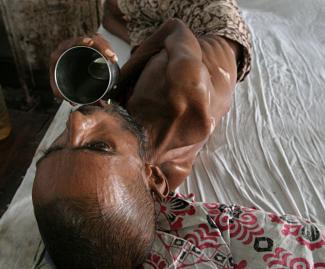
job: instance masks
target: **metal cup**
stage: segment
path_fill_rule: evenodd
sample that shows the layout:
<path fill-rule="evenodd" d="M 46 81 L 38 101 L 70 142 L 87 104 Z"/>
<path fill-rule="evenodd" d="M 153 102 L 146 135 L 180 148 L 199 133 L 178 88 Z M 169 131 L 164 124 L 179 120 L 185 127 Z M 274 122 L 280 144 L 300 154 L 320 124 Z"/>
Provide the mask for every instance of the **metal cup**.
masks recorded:
<path fill-rule="evenodd" d="M 119 74 L 119 67 L 117 63 L 113 64 L 103 56 L 100 52 L 93 48 L 84 46 L 76 46 L 67 50 L 61 55 L 56 64 L 54 76 L 56 85 L 61 95 L 68 101 L 75 104 L 89 104 L 94 103 L 101 99 L 105 96 L 109 96 L 109 93 L 117 82 Z"/>

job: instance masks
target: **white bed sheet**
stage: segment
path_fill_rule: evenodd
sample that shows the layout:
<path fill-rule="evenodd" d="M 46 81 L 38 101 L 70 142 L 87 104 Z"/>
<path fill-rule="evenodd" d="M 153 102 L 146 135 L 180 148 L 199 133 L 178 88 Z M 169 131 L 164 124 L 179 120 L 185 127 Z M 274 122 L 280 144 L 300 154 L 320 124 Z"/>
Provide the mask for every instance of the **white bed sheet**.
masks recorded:
<path fill-rule="evenodd" d="M 253 69 L 246 81 L 237 88 L 232 109 L 225 118 L 220 129 L 216 132 L 198 158 L 193 174 L 182 189 L 186 192 L 200 193 L 198 199 L 208 201 L 216 200 L 227 203 L 235 202 L 247 206 L 253 206 L 281 214 L 289 213 L 305 217 L 314 221 L 325 223 L 325 24 L 325 1 L 289 1 L 259 1 L 240 1 L 252 31 L 254 47 Z"/>
<path fill-rule="evenodd" d="M 325 62 L 325 1 L 321 0 L 306 1 L 300 0 L 238 0 L 244 15 L 252 31 L 254 47 L 253 69 L 246 81 L 237 87 L 232 109 L 223 120 L 221 125 L 198 156 L 192 175 L 179 190 L 186 193 L 194 192 L 199 200 L 241 204 L 247 206 L 253 206 L 281 214 L 289 213 L 305 217 L 325 224 Z M 71 108 L 69 104 L 63 103 L 38 149 L 30 167 L 8 210 L 0 220 L 0 268 L 30 268 L 40 241 L 40 237 L 32 210 L 31 191 L 35 170 L 35 163 L 44 149 L 48 147 L 64 127 L 65 121 Z M 129 54 L 129 47 L 109 34 L 105 33 L 119 54 L 120 63 L 126 62 Z"/>

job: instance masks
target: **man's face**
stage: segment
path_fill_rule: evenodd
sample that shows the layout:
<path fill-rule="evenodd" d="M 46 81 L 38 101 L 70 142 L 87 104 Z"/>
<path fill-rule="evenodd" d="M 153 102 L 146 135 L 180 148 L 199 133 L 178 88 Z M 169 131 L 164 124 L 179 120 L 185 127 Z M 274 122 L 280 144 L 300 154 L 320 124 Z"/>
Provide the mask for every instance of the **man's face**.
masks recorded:
<path fill-rule="evenodd" d="M 139 155 L 139 144 L 136 136 L 124 128 L 121 119 L 115 115 L 112 115 L 101 109 L 89 107 L 85 112 L 81 109 L 71 113 L 65 130 L 52 145 L 43 158 L 39 161 L 33 189 L 33 200 L 45 202 L 58 198 L 69 198 L 96 197 L 100 200 L 104 200 L 109 203 L 122 203 L 126 201 L 120 201 L 121 193 L 126 189 L 122 187 L 129 184 L 136 184 L 140 176 L 144 176 L 143 167 L 143 163 Z"/>

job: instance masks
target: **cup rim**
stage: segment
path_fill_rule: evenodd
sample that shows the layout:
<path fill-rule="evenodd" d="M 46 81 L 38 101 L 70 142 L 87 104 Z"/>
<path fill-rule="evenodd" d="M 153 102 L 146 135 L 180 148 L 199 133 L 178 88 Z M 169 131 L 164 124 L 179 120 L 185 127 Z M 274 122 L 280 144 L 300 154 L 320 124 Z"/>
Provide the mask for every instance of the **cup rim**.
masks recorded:
<path fill-rule="evenodd" d="M 60 88 L 58 84 L 57 77 L 57 72 L 58 66 L 60 62 L 64 55 L 74 49 L 79 48 L 85 48 L 90 49 L 94 51 L 99 54 L 102 58 L 104 58 L 107 65 L 110 76 L 110 78 L 111 78 L 111 70 L 109 66 L 110 66 L 111 62 L 100 52 L 98 50 L 91 47 L 80 45 L 76 46 L 74 46 L 64 51 L 60 56 L 57 61 L 55 65 L 54 76 L 55 84 L 60 94 L 62 95 L 63 99 L 71 103 L 78 105 L 86 105 L 93 104 L 97 102 L 103 98 L 107 93 L 110 89 L 111 79 L 110 79 L 110 80 L 105 91 L 104 92 L 99 98 L 94 101 L 85 103 L 76 102 L 72 100 L 65 95 Z"/>

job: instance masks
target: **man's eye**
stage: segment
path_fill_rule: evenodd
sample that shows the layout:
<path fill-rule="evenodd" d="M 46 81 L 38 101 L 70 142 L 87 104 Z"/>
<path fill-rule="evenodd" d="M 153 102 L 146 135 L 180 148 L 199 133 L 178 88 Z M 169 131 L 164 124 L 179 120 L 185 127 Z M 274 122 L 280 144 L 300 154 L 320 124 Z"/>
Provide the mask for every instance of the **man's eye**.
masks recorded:
<path fill-rule="evenodd" d="M 92 150 L 95 150 L 105 152 L 110 152 L 112 150 L 111 146 L 103 142 L 99 142 L 101 141 L 97 142 L 94 142 L 88 143 L 87 142 L 86 147 Z"/>

